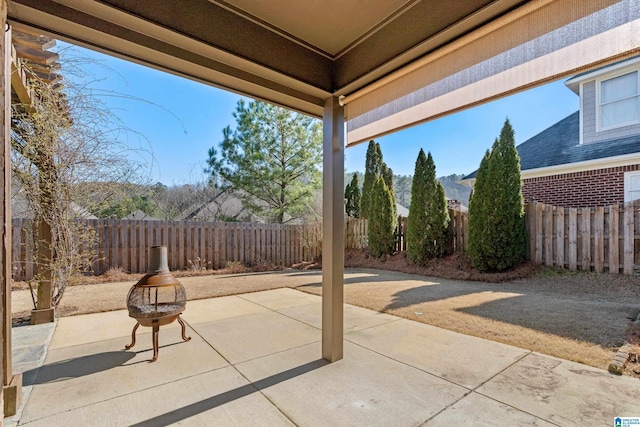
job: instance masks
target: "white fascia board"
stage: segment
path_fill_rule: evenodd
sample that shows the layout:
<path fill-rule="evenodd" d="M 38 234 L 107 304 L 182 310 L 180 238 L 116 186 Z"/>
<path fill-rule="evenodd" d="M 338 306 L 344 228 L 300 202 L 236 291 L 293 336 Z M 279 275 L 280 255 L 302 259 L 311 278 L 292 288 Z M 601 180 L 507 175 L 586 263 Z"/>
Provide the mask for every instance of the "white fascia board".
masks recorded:
<path fill-rule="evenodd" d="M 565 85 L 576 93 L 579 93 L 578 88 L 580 84 L 589 81 L 606 74 L 612 73 L 618 70 L 626 68 L 635 68 L 634 66 L 640 62 L 640 56 L 622 61 L 611 65 L 607 67 L 605 67 L 568 79 L 565 83 Z"/>

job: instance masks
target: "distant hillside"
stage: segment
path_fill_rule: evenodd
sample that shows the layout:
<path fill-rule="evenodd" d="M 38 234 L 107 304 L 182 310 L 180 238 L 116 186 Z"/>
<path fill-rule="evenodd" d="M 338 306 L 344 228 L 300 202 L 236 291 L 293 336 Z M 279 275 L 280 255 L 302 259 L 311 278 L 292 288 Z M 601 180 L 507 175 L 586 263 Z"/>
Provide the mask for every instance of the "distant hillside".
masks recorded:
<path fill-rule="evenodd" d="M 471 194 L 471 188 L 465 185 L 458 184 L 457 181 L 461 180 L 466 174 L 453 174 L 448 176 L 437 178 L 442 184 L 445 189 L 445 191 L 447 198 L 452 199 L 458 200 L 462 205 L 468 206 L 470 194 Z"/>
<path fill-rule="evenodd" d="M 469 187 L 456 183 L 466 175 L 464 174 L 453 174 L 448 176 L 440 177 L 438 179 L 442 184 L 445 190 L 446 197 L 449 199 L 457 200 L 463 205 L 468 206 L 469 198 L 471 191 Z M 394 175 L 394 186 L 397 203 L 406 207 L 410 207 L 411 201 L 411 192 L 412 176 L 408 175 Z M 354 172 L 345 174 L 345 186 L 351 182 Z M 359 182 L 362 187 L 364 177 L 362 173 L 356 172 L 359 176 Z"/>

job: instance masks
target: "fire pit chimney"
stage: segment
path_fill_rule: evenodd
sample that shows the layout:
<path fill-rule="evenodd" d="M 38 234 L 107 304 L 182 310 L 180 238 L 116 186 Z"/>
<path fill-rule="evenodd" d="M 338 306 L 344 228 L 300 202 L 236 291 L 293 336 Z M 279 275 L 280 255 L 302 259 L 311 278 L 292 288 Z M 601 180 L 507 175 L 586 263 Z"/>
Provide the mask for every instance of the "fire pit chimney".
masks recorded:
<path fill-rule="evenodd" d="M 134 285 L 130 290 L 127 297 L 127 306 L 130 317 L 134 318 L 137 322 L 132 331 L 132 342 L 124 348 L 129 349 L 135 345 L 136 339 L 135 334 L 140 325 L 153 328 L 152 341 L 154 352 L 152 362 L 157 361 L 159 349 L 158 343 L 159 327 L 171 323 L 176 319 L 182 327 L 182 338 L 186 341 L 191 339 L 185 335 L 185 324 L 180 317 L 186 306 L 186 293 L 183 286 L 170 272 L 168 266 L 167 246 L 152 246 L 150 250 L 149 268 L 147 274 Z"/>

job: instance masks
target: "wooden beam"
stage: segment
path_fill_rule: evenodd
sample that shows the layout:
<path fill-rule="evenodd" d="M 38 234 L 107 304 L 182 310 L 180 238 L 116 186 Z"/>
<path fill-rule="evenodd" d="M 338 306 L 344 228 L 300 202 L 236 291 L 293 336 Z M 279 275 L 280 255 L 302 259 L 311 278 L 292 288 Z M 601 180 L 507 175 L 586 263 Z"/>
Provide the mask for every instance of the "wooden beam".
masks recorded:
<path fill-rule="evenodd" d="M 28 66 L 29 70 L 37 71 L 45 73 L 49 73 L 59 71 L 61 68 L 61 64 L 57 62 L 56 62 L 49 65 L 45 65 L 33 63 L 28 63 Z"/>
<path fill-rule="evenodd" d="M 56 44 L 56 41 L 52 38 L 41 35 L 36 35 L 25 33 L 18 31 L 14 30 L 12 36 L 12 43 L 15 45 L 20 45 L 25 47 L 43 51 L 53 48 Z"/>
<path fill-rule="evenodd" d="M 30 70 L 35 77 L 45 83 L 51 85 L 55 85 L 61 83 L 63 79 L 61 75 L 56 73 L 45 73 L 38 71 L 34 70 Z"/>
<path fill-rule="evenodd" d="M 26 74 L 22 68 L 17 66 L 17 53 L 12 46 L 11 53 L 11 87 L 17 96 L 21 104 L 30 111 L 32 104 L 31 92 L 27 80 Z"/>
<path fill-rule="evenodd" d="M 30 27 L 22 24 L 18 22 L 15 22 L 11 24 L 13 32 L 14 31 L 20 31 L 18 32 L 29 34 L 33 36 L 40 36 L 41 32 Z"/>
<path fill-rule="evenodd" d="M 50 65 L 59 60 L 59 55 L 56 53 L 48 51 L 42 51 L 19 45 L 14 45 L 15 49 L 18 56 L 19 57 L 28 61 L 43 65 Z"/>

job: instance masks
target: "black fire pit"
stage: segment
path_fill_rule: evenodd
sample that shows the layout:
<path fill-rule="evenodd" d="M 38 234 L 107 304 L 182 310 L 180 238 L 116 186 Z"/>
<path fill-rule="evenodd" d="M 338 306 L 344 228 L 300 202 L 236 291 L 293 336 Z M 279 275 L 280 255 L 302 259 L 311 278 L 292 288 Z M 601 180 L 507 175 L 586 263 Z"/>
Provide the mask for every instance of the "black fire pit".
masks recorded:
<path fill-rule="evenodd" d="M 185 335 L 185 322 L 179 317 L 186 307 L 186 293 L 183 286 L 170 272 L 168 267 L 166 246 L 155 246 L 150 248 L 150 262 L 148 273 L 130 289 L 127 299 L 127 306 L 130 317 L 134 318 L 137 322 L 132 331 L 132 343 L 124 347 L 128 350 L 136 344 L 136 331 L 140 325 L 153 328 L 152 339 L 154 354 L 151 362 L 157 361 L 159 349 L 158 343 L 159 327 L 171 323 L 176 320 L 180 323 L 182 330 L 182 339 L 188 342 L 191 338 Z"/>

